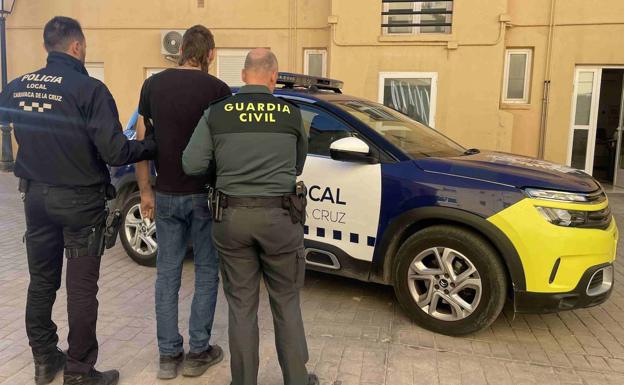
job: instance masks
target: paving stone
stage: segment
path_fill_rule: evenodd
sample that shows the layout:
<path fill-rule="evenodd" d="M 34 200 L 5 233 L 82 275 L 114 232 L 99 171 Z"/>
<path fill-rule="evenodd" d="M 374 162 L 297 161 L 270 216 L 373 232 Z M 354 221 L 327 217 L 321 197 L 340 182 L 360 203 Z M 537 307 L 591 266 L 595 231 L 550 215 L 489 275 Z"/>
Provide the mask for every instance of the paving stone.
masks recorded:
<path fill-rule="evenodd" d="M 301 298 L 310 354 L 309 369 L 319 375 L 322 385 L 465 385 L 494 384 L 499 385 L 540 384 L 624 384 L 624 284 L 624 263 L 615 263 L 616 286 L 610 300 L 598 307 L 545 315 L 514 315 L 509 305 L 491 327 L 468 336 L 457 338 L 438 335 L 413 324 L 396 302 L 392 288 L 313 272 L 308 272 Z M 158 365 L 155 318 L 153 305 L 155 270 L 136 265 L 119 246 L 105 253 L 102 263 L 99 298 L 100 306 L 98 333 L 101 348 L 98 367 L 121 369 L 121 385 L 161 385 L 156 376 Z M 0 206 L 3 211 L 0 221 L 0 385 L 33 384 L 33 363 L 24 328 L 24 311 L 26 292 L 29 279 L 22 236 L 25 228 L 21 201 L 15 190 L 16 180 L 12 175 L 0 173 Z M 261 363 L 259 378 L 260 385 L 275 385 L 283 383 L 274 345 L 274 329 L 266 292 L 263 288 L 259 316 Z M 213 342 L 221 345 L 227 351 L 224 362 L 212 368 L 203 376 L 195 379 L 181 378 L 166 383 L 173 385 L 228 385 L 230 381 L 227 335 L 227 305 L 220 290 L 213 332 Z M 192 298 L 194 278 L 193 264 L 189 259 L 184 265 L 179 310 L 180 331 L 188 342 L 188 316 Z M 59 347 L 67 348 L 66 290 L 61 286 L 53 312 L 60 339 Z M 624 196 L 610 199 L 616 215 L 624 215 Z M 52 385 L 60 385 L 63 380 L 59 377 Z"/>

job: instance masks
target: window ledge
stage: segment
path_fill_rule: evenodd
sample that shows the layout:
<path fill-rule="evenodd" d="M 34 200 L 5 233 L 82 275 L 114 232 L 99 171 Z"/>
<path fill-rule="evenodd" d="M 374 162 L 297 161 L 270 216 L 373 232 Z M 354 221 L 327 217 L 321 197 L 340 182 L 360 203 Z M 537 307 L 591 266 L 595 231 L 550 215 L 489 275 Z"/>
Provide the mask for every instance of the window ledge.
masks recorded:
<path fill-rule="evenodd" d="M 500 108 L 504 110 L 530 110 L 532 107 L 532 105 L 528 103 L 501 103 L 501 107 Z"/>
<path fill-rule="evenodd" d="M 378 42 L 447 42 L 455 40 L 454 35 L 450 34 L 423 33 L 419 34 L 388 34 L 390 35 L 383 34 L 378 37 Z"/>

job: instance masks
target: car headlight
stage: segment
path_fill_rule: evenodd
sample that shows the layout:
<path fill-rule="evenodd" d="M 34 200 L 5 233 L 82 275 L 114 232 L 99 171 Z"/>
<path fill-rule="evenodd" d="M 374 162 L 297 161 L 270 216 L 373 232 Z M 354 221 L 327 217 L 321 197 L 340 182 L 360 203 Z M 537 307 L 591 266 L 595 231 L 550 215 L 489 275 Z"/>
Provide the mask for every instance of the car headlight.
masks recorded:
<path fill-rule="evenodd" d="M 528 188 L 524 190 L 527 195 L 531 198 L 549 200 L 563 202 L 581 203 L 585 203 L 590 201 L 588 194 L 547 190 Z"/>
<path fill-rule="evenodd" d="M 580 211 L 557 208 L 545 207 L 537 206 L 536 208 L 545 219 L 551 223 L 559 226 L 570 227 L 581 227 L 587 225 L 588 221 L 588 211 Z"/>

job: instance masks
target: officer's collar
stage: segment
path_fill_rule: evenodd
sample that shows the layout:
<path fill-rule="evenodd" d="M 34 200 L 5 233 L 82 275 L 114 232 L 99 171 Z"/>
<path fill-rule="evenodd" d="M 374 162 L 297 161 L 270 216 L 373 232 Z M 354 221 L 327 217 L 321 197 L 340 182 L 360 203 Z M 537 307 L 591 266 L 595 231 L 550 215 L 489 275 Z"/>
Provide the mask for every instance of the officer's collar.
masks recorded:
<path fill-rule="evenodd" d="M 268 87 L 263 85 L 246 85 L 242 87 L 241 87 L 237 94 L 271 94 L 271 93 Z"/>
<path fill-rule="evenodd" d="M 77 71 L 83 74 L 88 75 L 88 73 L 83 63 L 79 60 L 67 54 L 60 52 L 50 52 L 48 56 L 47 61 L 48 65 L 53 64 L 60 64 L 68 66 Z"/>

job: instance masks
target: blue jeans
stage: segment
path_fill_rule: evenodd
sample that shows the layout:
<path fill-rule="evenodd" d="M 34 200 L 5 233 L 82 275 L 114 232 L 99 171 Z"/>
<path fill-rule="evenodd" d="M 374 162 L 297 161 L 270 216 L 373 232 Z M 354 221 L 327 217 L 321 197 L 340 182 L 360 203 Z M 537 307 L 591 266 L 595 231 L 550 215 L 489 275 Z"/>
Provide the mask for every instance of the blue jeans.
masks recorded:
<path fill-rule="evenodd" d="M 195 289 L 192 304 L 189 325 L 190 343 L 190 352 L 197 353 L 208 350 L 217 299 L 219 280 L 219 262 L 218 255 L 214 247 L 211 235 L 212 220 L 207 201 L 207 194 L 181 195 L 172 195 L 156 192 L 156 227 L 158 244 L 157 273 L 155 292 L 158 343 L 160 354 L 165 356 L 176 355 L 184 351 L 183 340 L 178 327 L 178 304 L 183 262 L 187 253 L 189 236 L 193 246 L 195 273 Z"/>

